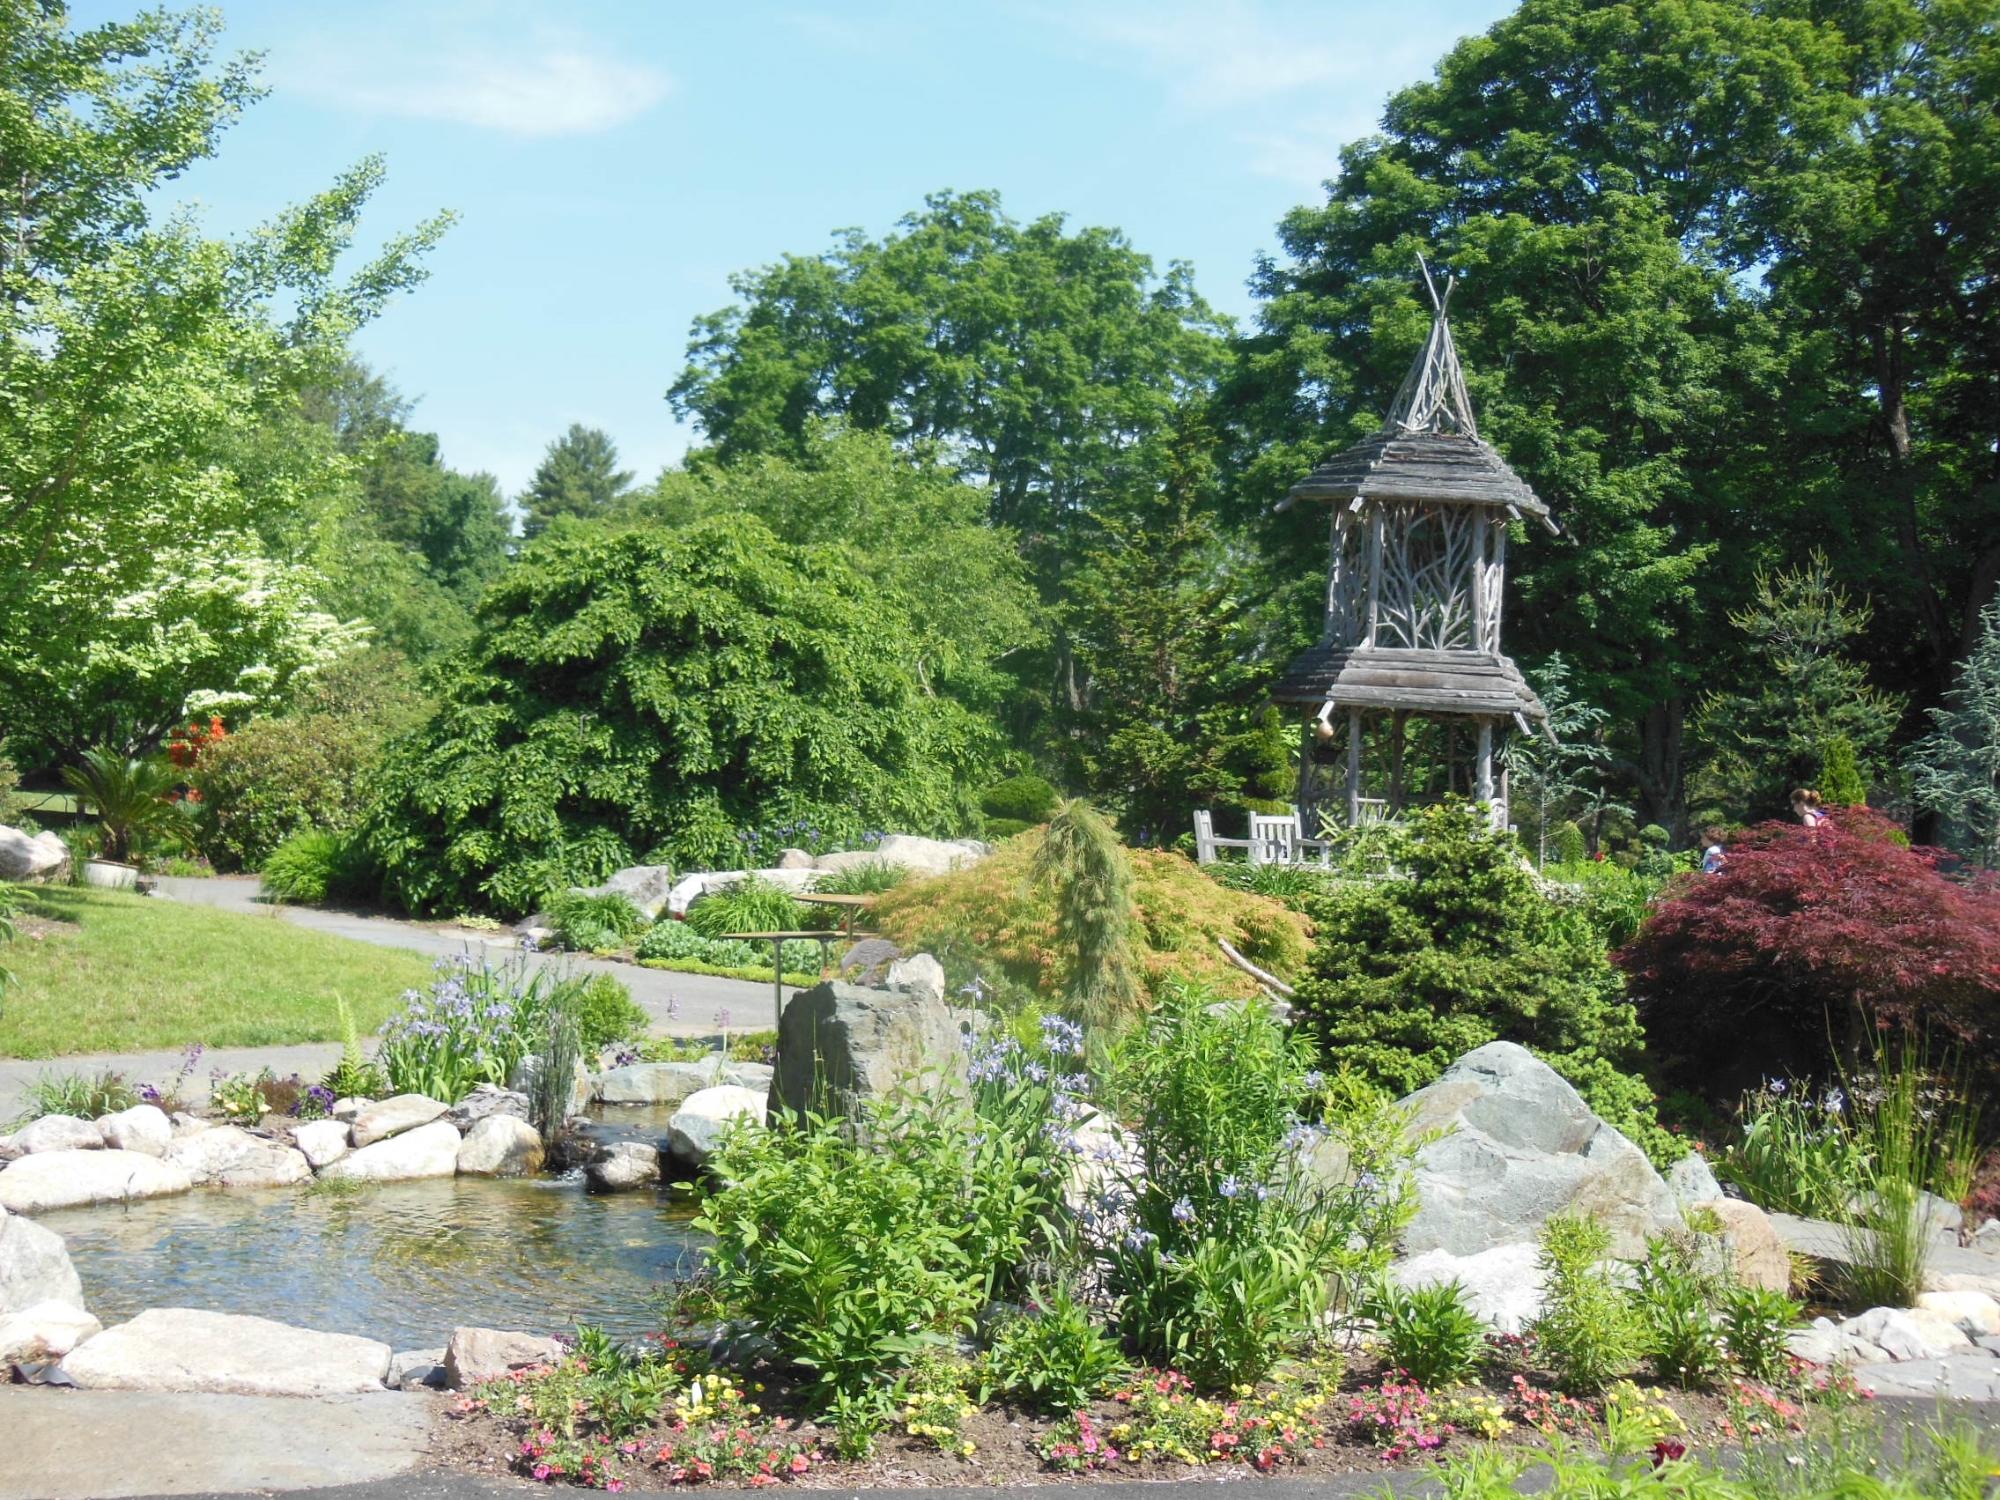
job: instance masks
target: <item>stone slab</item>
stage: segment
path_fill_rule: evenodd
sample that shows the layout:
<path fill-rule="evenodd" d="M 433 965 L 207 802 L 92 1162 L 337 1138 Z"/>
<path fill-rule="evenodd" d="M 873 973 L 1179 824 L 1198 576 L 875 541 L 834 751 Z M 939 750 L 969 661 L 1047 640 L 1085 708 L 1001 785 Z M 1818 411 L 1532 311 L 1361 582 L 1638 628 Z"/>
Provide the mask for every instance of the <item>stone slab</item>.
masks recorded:
<path fill-rule="evenodd" d="M 387 1344 L 355 1336 L 296 1328 L 263 1318 L 179 1308 L 150 1309 L 89 1339 L 64 1360 L 63 1369 L 84 1389 L 175 1391 L 244 1395 L 319 1396 L 381 1389 L 392 1352 Z"/>
<path fill-rule="evenodd" d="M 103 1202 L 114 1202 L 185 1192 L 193 1185 L 189 1173 L 156 1157 L 136 1152 L 105 1149 L 48 1152 L 22 1158 L 0 1171 L 0 1207 L 27 1214 Z"/>
<path fill-rule="evenodd" d="M 295 1490 L 379 1482 L 410 1474 L 423 1458 L 438 1404 L 434 1398 L 385 1392 L 301 1401 L 291 1398 L 125 1391 L 74 1391 L 0 1386 L 0 1433 L 5 1433 L 6 1459 L 0 1466 L 0 1500 L 128 1500 L 133 1497 L 225 1494 Z"/>

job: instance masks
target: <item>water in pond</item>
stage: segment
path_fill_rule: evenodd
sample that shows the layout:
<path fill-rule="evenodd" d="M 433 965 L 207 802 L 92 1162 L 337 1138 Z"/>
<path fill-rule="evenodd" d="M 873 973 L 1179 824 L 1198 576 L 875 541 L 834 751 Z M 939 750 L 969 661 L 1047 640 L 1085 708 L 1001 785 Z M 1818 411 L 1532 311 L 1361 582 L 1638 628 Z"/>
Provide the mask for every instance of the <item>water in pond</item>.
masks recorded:
<path fill-rule="evenodd" d="M 575 1180 L 454 1178 L 362 1186 L 357 1190 L 216 1190 L 46 1214 L 38 1221 L 65 1237 L 91 1310 L 107 1325 L 149 1307 L 174 1306 L 256 1314 L 297 1326 L 374 1337 L 400 1349 L 439 1346 L 459 1324 L 557 1333 L 588 1322 L 630 1338 L 658 1328 L 649 1295 L 692 1271 L 703 1237 L 687 1224 L 691 1206 L 650 1192 L 588 1195 Z M 624 1133 L 647 1134 L 636 1110 L 619 1121 Z"/>

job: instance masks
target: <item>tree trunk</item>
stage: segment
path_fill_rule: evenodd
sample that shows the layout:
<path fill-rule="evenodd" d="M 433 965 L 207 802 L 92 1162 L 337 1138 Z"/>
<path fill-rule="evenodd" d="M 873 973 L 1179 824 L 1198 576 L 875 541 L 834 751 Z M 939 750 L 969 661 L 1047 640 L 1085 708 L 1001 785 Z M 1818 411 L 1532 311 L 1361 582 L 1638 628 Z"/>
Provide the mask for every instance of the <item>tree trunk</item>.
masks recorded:
<path fill-rule="evenodd" d="M 1953 656 L 1953 639 L 1920 532 L 1906 387 L 1905 337 L 1901 326 L 1879 324 L 1870 333 L 1880 405 L 1880 418 L 1890 459 L 1890 485 L 1898 546 L 1913 589 L 1917 616 L 1929 652 L 1931 677 L 1941 681 Z"/>
<path fill-rule="evenodd" d="M 1685 701 L 1675 695 L 1651 706 L 1639 726 L 1641 743 L 1638 770 L 1640 824 L 1653 823 L 1678 834 L 1684 821 L 1683 746 L 1685 723 Z"/>

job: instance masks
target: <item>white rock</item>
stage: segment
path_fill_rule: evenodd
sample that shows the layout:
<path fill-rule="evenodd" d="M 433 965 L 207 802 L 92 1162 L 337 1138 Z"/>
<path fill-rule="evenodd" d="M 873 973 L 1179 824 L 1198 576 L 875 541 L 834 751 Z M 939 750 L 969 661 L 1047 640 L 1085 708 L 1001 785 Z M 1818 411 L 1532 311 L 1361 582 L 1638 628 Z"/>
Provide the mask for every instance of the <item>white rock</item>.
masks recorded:
<path fill-rule="evenodd" d="M 1690 1152 L 1665 1173 L 1666 1182 L 1676 1199 L 1684 1208 L 1712 1202 L 1723 1198 L 1724 1194 L 1707 1161 L 1697 1153 Z"/>
<path fill-rule="evenodd" d="M 595 1076 L 592 1082 L 593 1095 L 601 1102 L 608 1104 L 679 1104 L 696 1092 L 717 1082 L 721 1060 L 720 1053 L 713 1053 L 694 1062 L 636 1063 L 610 1069 Z"/>
<path fill-rule="evenodd" d="M 0 1317 L 0 1368 L 12 1362 L 43 1362 L 59 1360 L 84 1341 L 102 1330 L 99 1320 L 80 1307 L 61 1301 L 46 1301 Z"/>
<path fill-rule="evenodd" d="M 912 994 L 942 1001 L 945 991 L 945 974 L 941 963 L 929 953 L 918 953 L 897 960 L 890 965 L 886 979 L 889 988 L 905 990 Z"/>
<path fill-rule="evenodd" d="M 691 905 L 702 897 L 733 886 L 752 874 L 794 892 L 810 889 L 822 871 L 828 867 L 822 861 L 816 869 L 786 869 L 770 868 L 753 871 L 722 871 L 693 873 L 683 877 L 672 886 L 665 907 L 669 915 L 676 917 L 684 916 Z"/>
<path fill-rule="evenodd" d="M 739 1119 L 749 1119 L 761 1123 L 765 1116 L 767 1096 L 755 1090 L 732 1085 L 720 1085 L 697 1092 L 686 1100 L 668 1122 L 669 1139 L 674 1155 L 682 1161 L 697 1167 L 706 1163 L 731 1123 Z"/>
<path fill-rule="evenodd" d="M 1745 1285 L 1773 1291 L 1788 1291 L 1792 1281 L 1792 1265 L 1789 1250 L 1766 1214 L 1748 1200 L 1721 1198 L 1698 1206 L 1720 1222 L 1723 1240 L 1730 1252 L 1732 1270 L 1736 1280 Z"/>
<path fill-rule="evenodd" d="M 141 1104 L 132 1108 L 100 1117 L 96 1123 L 105 1146 L 156 1156 L 164 1156 L 173 1138 L 173 1126 L 166 1114 L 154 1104 Z"/>
<path fill-rule="evenodd" d="M 274 1396 L 316 1396 L 380 1390 L 392 1352 L 387 1344 L 354 1336 L 301 1329 L 256 1317 L 169 1308 L 148 1310 L 87 1340 L 63 1361 L 63 1369 L 85 1389 L 120 1389 Z"/>
<path fill-rule="evenodd" d="M 1945 1318 L 1970 1338 L 2000 1334 L 2000 1302 L 1983 1293 L 1974 1291 L 1929 1291 L 1918 1294 L 1915 1309 Z"/>
<path fill-rule="evenodd" d="M 184 1169 L 143 1153 L 119 1150 L 83 1150 L 43 1153 L 22 1158 L 0 1171 L 0 1206 L 16 1213 L 34 1213 L 89 1204 L 155 1197 L 188 1191 L 193 1182 Z"/>
<path fill-rule="evenodd" d="M 1542 1312 L 1546 1279 L 1538 1265 L 1538 1249 L 1534 1243 L 1520 1242 L 1498 1246 L 1472 1255 L 1460 1256 L 1438 1249 L 1392 1264 L 1389 1275 L 1397 1284 L 1410 1289 L 1456 1280 L 1464 1287 L 1467 1305 L 1477 1316 L 1503 1333 L 1519 1333 Z"/>
<path fill-rule="evenodd" d="M 1591 1214 L 1612 1235 L 1612 1254 L 1628 1259 L 1643 1255 L 1647 1236 L 1681 1225 L 1681 1207 L 1640 1149 L 1591 1110 L 1573 1088 L 1546 1064 L 1518 1045 L 1495 1041 L 1464 1055 L 1435 1082 L 1404 1100 L 1417 1131 L 1441 1127 L 1450 1132 L 1417 1153 L 1414 1176 L 1420 1206 L 1404 1233 L 1404 1249 L 1412 1255 L 1439 1249 L 1471 1256 L 1498 1245 L 1533 1240 L 1548 1217 L 1562 1212 Z"/>
<path fill-rule="evenodd" d="M 666 865 L 644 865 L 624 868 L 616 872 L 602 885 L 579 889 L 585 894 L 613 894 L 623 896 L 648 918 L 655 918 L 666 904 L 673 882 L 671 867 Z"/>
<path fill-rule="evenodd" d="M 298 1150 L 229 1124 L 171 1142 L 165 1159 L 168 1164 L 182 1168 L 196 1184 L 217 1187 L 279 1187 L 296 1185 L 312 1176 L 307 1158 Z"/>
<path fill-rule="evenodd" d="M 372 1101 L 365 1098 L 348 1096 L 336 1100 L 329 1112 L 330 1118 L 350 1124 Z"/>
<path fill-rule="evenodd" d="M 460 1140 L 457 1130 L 440 1119 L 359 1149 L 331 1162 L 320 1174 L 325 1178 L 349 1180 L 390 1181 L 455 1176 Z"/>
<path fill-rule="evenodd" d="M 1843 1335 L 1877 1345 L 1894 1361 L 1912 1361 L 1943 1357 L 1961 1351 L 1971 1343 L 1968 1337 L 1953 1324 L 1940 1315 L 1933 1313 L 1877 1306 L 1838 1325 Z"/>
<path fill-rule="evenodd" d="M 652 1144 L 632 1141 L 619 1141 L 608 1144 L 585 1167 L 586 1179 L 592 1188 L 599 1191 L 622 1191 L 658 1182 L 662 1176 L 659 1149 Z"/>
<path fill-rule="evenodd" d="M 847 851 L 820 856 L 814 862 L 819 871 L 840 870 L 874 862 L 897 866 L 920 874 L 938 875 L 969 866 L 990 855 L 993 846 L 980 840 L 941 840 L 906 834 L 889 834 L 872 850 Z"/>
<path fill-rule="evenodd" d="M 293 1129 L 294 1142 L 311 1167 L 317 1172 L 349 1153 L 349 1127 L 345 1122 L 330 1118 L 303 1123 Z"/>
<path fill-rule="evenodd" d="M 505 1114 L 493 1114 L 477 1120 L 458 1146 L 455 1171 L 463 1175 L 512 1177 L 530 1175 L 541 1168 L 544 1157 L 543 1145 L 539 1134 L 524 1120 Z"/>
<path fill-rule="evenodd" d="M 47 833 L 31 837 L 18 828 L 0 825 L 0 880 L 15 881 L 38 879 L 50 874 L 67 862 L 68 852 L 60 837 Z"/>
<path fill-rule="evenodd" d="M 352 1122 L 351 1139 L 355 1147 L 362 1148 L 434 1121 L 447 1112 L 449 1105 L 419 1094 L 401 1094 L 370 1104 L 357 1113 Z"/>
<path fill-rule="evenodd" d="M 170 1118 L 173 1137 L 177 1139 L 189 1135 L 196 1134 L 209 1129 L 216 1128 L 217 1123 L 187 1111 L 175 1111 Z"/>
<path fill-rule="evenodd" d="M 781 851 L 777 860 L 777 868 L 787 870 L 808 870 L 813 868 L 814 858 L 808 851 L 794 847 L 790 847 Z"/>
<path fill-rule="evenodd" d="M 0 1316 L 53 1302 L 83 1308 L 80 1279 L 69 1258 L 63 1238 L 52 1231 L 0 1208 Z"/>
<path fill-rule="evenodd" d="M 12 1148 L 22 1156 L 55 1151 L 95 1150 L 104 1148 L 105 1142 L 97 1123 L 70 1115 L 52 1114 L 39 1117 L 15 1133 L 11 1141 Z"/>
<path fill-rule="evenodd" d="M 714 1082 L 734 1085 L 768 1093 L 776 1071 L 770 1064 L 752 1062 L 724 1061 Z"/>
<path fill-rule="evenodd" d="M 464 1390 L 478 1384 L 504 1377 L 511 1371 L 560 1360 L 564 1348 L 556 1339 L 523 1332 L 469 1327 L 455 1328 L 443 1357 L 446 1384 L 450 1389 Z"/>

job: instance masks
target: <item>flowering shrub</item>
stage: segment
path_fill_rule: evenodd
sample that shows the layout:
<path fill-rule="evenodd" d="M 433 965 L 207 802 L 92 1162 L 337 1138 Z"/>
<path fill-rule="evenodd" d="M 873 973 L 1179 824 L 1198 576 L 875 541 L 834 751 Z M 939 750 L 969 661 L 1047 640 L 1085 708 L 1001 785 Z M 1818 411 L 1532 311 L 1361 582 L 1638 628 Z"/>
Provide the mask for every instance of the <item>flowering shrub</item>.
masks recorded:
<path fill-rule="evenodd" d="M 1129 1410 L 1111 1429 L 1108 1435 L 1128 1462 L 1151 1458 L 1189 1464 L 1240 1459 L 1266 1471 L 1326 1443 L 1326 1429 L 1322 1413 L 1329 1392 L 1338 1382 L 1340 1366 L 1335 1362 L 1320 1365 L 1259 1395 L 1247 1385 L 1237 1387 L 1229 1400 L 1200 1397 L 1186 1376 L 1167 1370 L 1143 1370 L 1114 1397 Z"/>
<path fill-rule="evenodd" d="M 972 1373 L 969 1364 L 957 1358 L 928 1354 L 919 1358 L 907 1376 L 901 1420 L 909 1435 L 928 1440 L 942 1452 L 969 1458 L 976 1450 L 976 1444 L 966 1437 L 962 1427 L 977 1409 L 965 1390 Z"/>
<path fill-rule="evenodd" d="M 1040 1451 L 1043 1460 L 1049 1467 L 1070 1472 L 1086 1472 L 1112 1466 L 1120 1461 L 1120 1451 L 1102 1435 L 1088 1412 L 1078 1412 L 1061 1421 L 1041 1442 Z"/>
<path fill-rule="evenodd" d="M 2000 888 L 1947 879 L 1939 851 L 1910 847 L 1896 823 L 1859 806 L 1840 810 L 1817 830 L 1767 822 L 1734 837 L 1722 872 L 1675 888 L 1616 960 L 1632 981 L 1655 1037 L 1672 1041 L 1677 1067 L 1693 1079 L 1739 1078 L 1747 1035 L 1759 1039 L 1749 1054 L 1762 1070 L 1820 1076 L 1830 1065 L 1829 1039 L 1867 1055 L 1878 1021 L 1948 1032 L 1961 1042 L 1985 1046 L 1984 1062 L 1992 1064 L 1990 1032 L 1977 1021 L 2000 997 Z"/>
<path fill-rule="evenodd" d="M 1578 1436 L 1593 1432 L 1597 1422 L 1597 1411 L 1589 1402 L 1553 1390 L 1531 1385 L 1525 1376 L 1518 1374 L 1512 1377 L 1514 1407 L 1518 1420 L 1549 1436 Z"/>
<path fill-rule="evenodd" d="M 1384 1461 L 1392 1461 L 1414 1453 L 1429 1452 L 1441 1447 L 1454 1430 L 1441 1407 L 1422 1386 L 1390 1377 L 1377 1386 L 1349 1397 L 1347 1419 L 1353 1428 L 1381 1448 Z"/>
<path fill-rule="evenodd" d="M 395 1092 L 419 1093 L 449 1103 L 457 1102 L 481 1082 L 502 1085 L 535 1044 L 561 981 L 544 968 L 531 971 L 520 958 L 497 967 L 462 954 L 439 959 L 434 967 L 436 977 L 428 991 L 406 991 L 404 1009 L 391 1017 L 381 1030 L 377 1058 Z"/>

